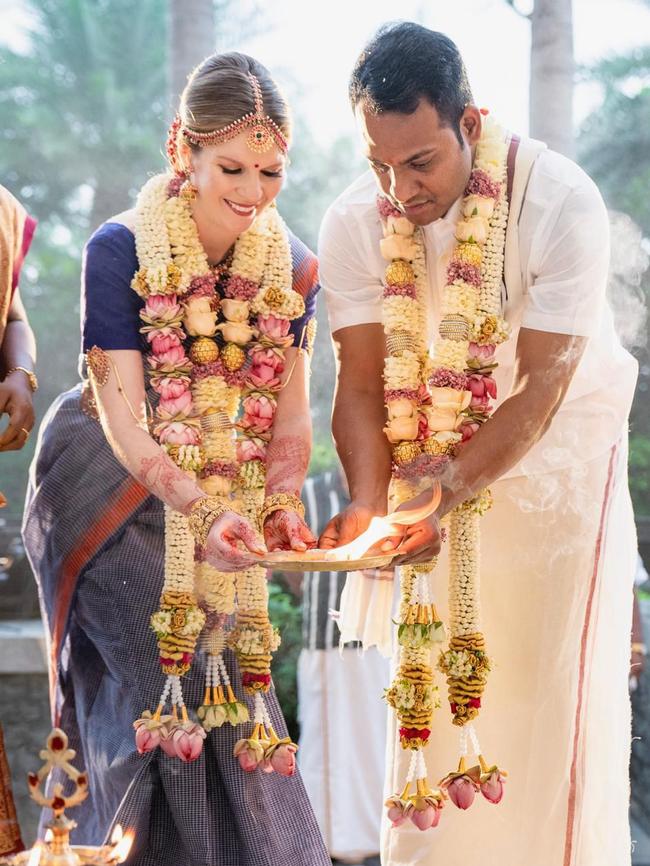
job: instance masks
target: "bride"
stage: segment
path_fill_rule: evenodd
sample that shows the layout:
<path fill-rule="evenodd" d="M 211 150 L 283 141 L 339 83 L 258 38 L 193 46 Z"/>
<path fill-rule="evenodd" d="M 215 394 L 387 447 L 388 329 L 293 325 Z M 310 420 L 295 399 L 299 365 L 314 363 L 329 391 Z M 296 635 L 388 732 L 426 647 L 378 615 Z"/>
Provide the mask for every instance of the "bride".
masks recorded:
<path fill-rule="evenodd" d="M 265 570 L 255 564 L 267 549 L 304 550 L 316 542 L 304 521 L 299 495 L 312 447 L 307 389 L 310 342 L 313 338 L 317 269 L 314 255 L 286 228 L 273 203 L 284 182 L 291 125 L 287 104 L 264 66 L 246 55 L 233 53 L 209 56 L 190 76 L 168 139 L 169 172 L 152 177 L 141 189 L 136 207 L 110 219 L 95 232 L 86 246 L 82 282 L 83 383 L 55 400 L 44 421 L 32 470 L 24 527 L 25 544 L 38 581 L 51 643 L 53 712 L 85 765 L 92 794 L 79 815 L 85 842 L 100 843 L 115 821 L 136 829 L 136 865 L 318 866 L 329 862 L 300 779 L 295 775 L 295 745 L 289 740 L 271 685 L 270 660 L 280 639 L 268 620 Z"/>

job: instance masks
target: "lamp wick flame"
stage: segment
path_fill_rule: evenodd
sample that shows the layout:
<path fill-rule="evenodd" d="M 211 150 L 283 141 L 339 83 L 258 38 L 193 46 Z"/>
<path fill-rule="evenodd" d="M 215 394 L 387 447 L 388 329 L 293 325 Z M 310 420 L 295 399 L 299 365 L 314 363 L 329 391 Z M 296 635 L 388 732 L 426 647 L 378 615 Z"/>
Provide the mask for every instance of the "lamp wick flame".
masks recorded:
<path fill-rule="evenodd" d="M 337 556 L 341 558 L 356 559 L 362 557 L 374 545 L 382 539 L 401 534 L 399 527 L 412 525 L 425 519 L 433 513 L 440 503 L 441 495 L 441 484 L 436 480 L 433 485 L 431 498 L 421 506 L 411 509 L 392 512 L 384 517 L 374 517 L 365 531 L 351 542 L 336 549 Z"/>
<path fill-rule="evenodd" d="M 109 862 L 115 864 L 123 863 L 127 858 L 129 854 L 135 838 L 135 832 L 130 830 L 123 834 L 122 828 L 117 824 L 112 836 L 112 843 L 114 847 L 109 855 Z"/>
<path fill-rule="evenodd" d="M 41 859 L 43 845 L 40 841 L 36 842 L 30 853 L 29 859 L 27 862 L 27 866 L 39 866 Z"/>

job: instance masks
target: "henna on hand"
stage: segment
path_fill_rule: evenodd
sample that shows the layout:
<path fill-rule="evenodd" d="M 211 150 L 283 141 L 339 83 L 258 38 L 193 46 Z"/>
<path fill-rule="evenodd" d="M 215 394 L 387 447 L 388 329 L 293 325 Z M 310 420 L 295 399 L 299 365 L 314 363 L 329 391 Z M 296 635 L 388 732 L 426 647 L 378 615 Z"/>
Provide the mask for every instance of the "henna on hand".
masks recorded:
<path fill-rule="evenodd" d="M 291 550 L 304 551 L 316 545 L 316 539 L 303 519 L 297 513 L 280 510 L 270 515 L 264 525 L 264 533 L 267 546 L 270 551 L 279 550 Z"/>
<path fill-rule="evenodd" d="M 196 497 L 196 489 L 193 480 L 174 463 L 163 451 L 153 456 L 141 458 L 138 470 L 134 473 L 136 478 L 152 493 L 160 498 L 174 508 L 186 512 L 189 505 Z"/>
<path fill-rule="evenodd" d="M 251 525 L 235 512 L 226 512 L 215 520 L 209 532 L 206 548 L 206 558 L 216 568 L 222 571 L 237 571 L 246 569 L 258 561 L 256 556 L 251 555 L 251 551 L 259 556 L 266 553 L 257 534 Z M 242 543 L 246 549 L 242 549 L 237 546 L 238 541 Z"/>
<path fill-rule="evenodd" d="M 285 435 L 272 439 L 268 446 L 266 458 L 267 466 L 267 472 L 266 487 L 267 493 L 284 492 L 294 492 L 301 488 L 310 461 L 310 449 L 308 443 L 301 437 L 297 435 Z"/>

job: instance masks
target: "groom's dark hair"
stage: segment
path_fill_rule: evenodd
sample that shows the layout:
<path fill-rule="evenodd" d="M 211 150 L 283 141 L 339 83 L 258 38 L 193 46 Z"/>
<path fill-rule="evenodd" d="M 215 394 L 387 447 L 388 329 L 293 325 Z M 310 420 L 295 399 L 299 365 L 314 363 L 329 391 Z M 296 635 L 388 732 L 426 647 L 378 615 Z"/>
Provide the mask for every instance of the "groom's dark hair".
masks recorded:
<path fill-rule="evenodd" d="M 353 109 L 362 101 L 374 114 L 387 111 L 409 114 L 416 110 L 422 98 L 426 99 L 436 110 L 442 122 L 453 128 L 461 144 L 460 119 L 467 104 L 474 101 L 463 61 L 456 44 L 442 33 L 430 30 L 413 22 L 396 22 L 382 25 L 359 56 L 352 73 L 349 86 L 349 96 Z"/>

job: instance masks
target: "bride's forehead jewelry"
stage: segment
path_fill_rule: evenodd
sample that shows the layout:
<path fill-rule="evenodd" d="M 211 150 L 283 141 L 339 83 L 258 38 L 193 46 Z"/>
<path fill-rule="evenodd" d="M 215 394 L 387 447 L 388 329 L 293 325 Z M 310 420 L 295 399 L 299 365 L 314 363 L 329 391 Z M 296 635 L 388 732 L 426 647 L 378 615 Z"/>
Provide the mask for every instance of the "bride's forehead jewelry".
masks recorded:
<path fill-rule="evenodd" d="M 264 153 L 275 145 L 285 154 L 288 149 L 288 141 L 280 128 L 270 116 L 264 113 L 262 92 L 257 77 L 251 73 L 247 73 L 253 89 L 255 104 L 255 110 L 232 122 L 220 129 L 204 132 L 195 130 L 183 124 L 181 128 L 185 139 L 196 146 L 206 146 L 226 142 L 237 136 L 244 131 L 248 131 L 247 142 L 248 147 L 255 153 Z"/>

